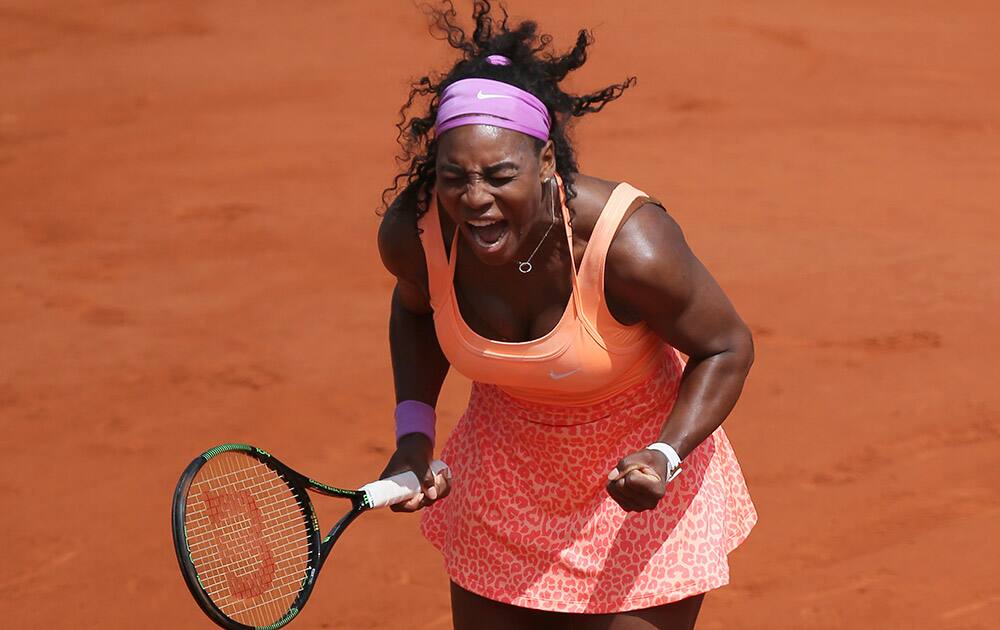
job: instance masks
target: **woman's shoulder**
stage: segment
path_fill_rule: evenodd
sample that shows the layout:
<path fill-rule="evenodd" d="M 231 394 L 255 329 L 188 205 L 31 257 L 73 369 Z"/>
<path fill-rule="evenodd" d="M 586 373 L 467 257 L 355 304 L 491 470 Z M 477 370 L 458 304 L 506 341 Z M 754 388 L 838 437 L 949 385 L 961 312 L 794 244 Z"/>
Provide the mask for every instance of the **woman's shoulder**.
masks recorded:
<path fill-rule="evenodd" d="M 426 263 L 418 223 L 419 216 L 416 191 L 413 185 L 403 191 L 388 207 L 382 217 L 378 232 L 378 247 L 383 264 L 387 270 L 399 279 L 422 284 L 426 283 Z"/>
<path fill-rule="evenodd" d="M 662 283 L 683 284 L 683 278 L 673 278 L 678 274 L 682 275 L 689 269 L 693 259 L 680 227 L 657 199 L 645 195 L 636 198 L 622 214 L 607 251 L 605 289 L 611 302 L 628 305 L 633 300 L 625 298 L 638 286 L 645 290 L 662 289 Z M 596 223 L 612 194 L 621 182 L 611 181 L 580 175 L 576 181 L 577 197 L 569 204 L 574 210 L 574 234 L 589 242 Z M 629 310 L 626 306 L 615 309 L 624 314 Z M 629 315 L 621 320 L 634 319 Z"/>
<path fill-rule="evenodd" d="M 680 226 L 657 199 L 643 196 L 636 199 L 625 213 L 609 246 L 606 259 L 605 292 L 609 301 L 618 305 L 619 313 L 629 313 L 624 319 L 635 320 L 640 309 L 636 305 L 650 300 L 654 301 L 682 303 L 689 297 L 692 279 L 696 274 L 697 261 L 689 247 Z"/>
<path fill-rule="evenodd" d="M 588 240 L 611 196 L 622 182 L 607 180 L 587 175 L 578 174 L 574 182 L 575 196 L 568 205 L 573 212 L 573 232 L 585 240 Z M 644 215 L 666 213 L 659 201 L 652 197 L 638 197 L 623 214 L 617 227 L 616 233 L 632 222 L 631 218 L 641 210 Z"/>
<path fill-rule="evenodd" d="M 567 204 L 573 215 L 573 227 L 574 235 L 588 241 L 602 211 L 619 183 L 579 173 L 574 178 L 573 186 L 576 196 Z"/>

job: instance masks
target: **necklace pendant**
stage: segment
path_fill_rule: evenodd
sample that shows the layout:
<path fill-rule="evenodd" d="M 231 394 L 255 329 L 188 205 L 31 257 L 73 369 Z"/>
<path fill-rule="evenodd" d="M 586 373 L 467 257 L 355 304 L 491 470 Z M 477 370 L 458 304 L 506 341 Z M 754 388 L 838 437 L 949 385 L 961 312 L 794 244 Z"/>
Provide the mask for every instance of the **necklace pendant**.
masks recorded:
<path fill-rule="evenodd" d="M 518 265 L 518 269 L 521 273 L 526 274 L 532 271 L 532 266 L 530 262 L 520 262 Z"/>

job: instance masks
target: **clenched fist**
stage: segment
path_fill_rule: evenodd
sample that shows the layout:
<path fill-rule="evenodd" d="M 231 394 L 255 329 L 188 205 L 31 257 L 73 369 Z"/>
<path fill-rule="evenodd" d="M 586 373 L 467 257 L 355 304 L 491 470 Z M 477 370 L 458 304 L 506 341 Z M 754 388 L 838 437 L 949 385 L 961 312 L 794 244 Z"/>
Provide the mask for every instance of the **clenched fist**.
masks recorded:
<path fill-rule="evenodd" d="M 607 492 L 625 511 L 638 512 L 653 509 L 665 494 L 668 462 L 665 455 L 657 451 L 644 449 L 624 457 L 608 475 Z"/>

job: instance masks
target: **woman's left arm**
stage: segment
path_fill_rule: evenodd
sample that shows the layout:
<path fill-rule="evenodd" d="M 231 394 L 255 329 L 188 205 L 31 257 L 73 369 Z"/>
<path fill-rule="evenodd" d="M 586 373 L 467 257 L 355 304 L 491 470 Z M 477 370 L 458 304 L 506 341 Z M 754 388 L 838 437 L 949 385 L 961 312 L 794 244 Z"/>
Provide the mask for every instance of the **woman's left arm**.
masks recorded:
<path fill-rule="evenodd" d="M 605 293 L 614 314 L 630 321 L 643 321 L 663 340 L 689 357 L 682 379 L 677 400 L 663 426 L 658 440 L 671 446 L 683 459 L 722 424 L 738 400 L 754 357 L 752 335 L 720 287 L 689 248 L 677 223 L 658 205 L 646 203 L 628 218 L 613 241 L 608 253 Z M 624 508 L 639 510 L 654 507 L 665 489 L 666 457 L 661 453 L 644 449 L 623 458 L 618 467 L 618 476 L 609 482 L 609 491 Z M 658 476 L 661 483 L 652 482 Z"/>

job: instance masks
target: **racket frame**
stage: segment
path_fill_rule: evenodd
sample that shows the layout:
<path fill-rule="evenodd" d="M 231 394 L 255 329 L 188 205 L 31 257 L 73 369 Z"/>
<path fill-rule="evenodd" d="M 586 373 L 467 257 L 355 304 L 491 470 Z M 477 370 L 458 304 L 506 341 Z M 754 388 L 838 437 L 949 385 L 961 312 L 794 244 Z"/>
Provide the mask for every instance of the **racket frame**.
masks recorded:
<path fill-rule="evenodd" d="M 275 630 L 289 623 L 303 608 L 315 585 L 318 574 L 334 545 L 346 528 L 363 512 L 371 508 L 365 491 L 338 488 L 318 482 L 295 471 L 264 450 L 247 444 L 232 443 L 221 445 L 204 452 L 189 464 L 182 475 L 175 490 L 172 509 L 172 526 L 174 545 L 181 571 L 188 589 L 205 614 L 218 625 L 229 630 Z M 264 626 L 252 626 L 235 621 L 224 614 L 205 592 L 190 556 L 185 529 L 187 498 L 190 487 L 200 469 L 214 458 L 222 454 L 235 451 L 256 459 L 273 470 L 284 479 L 302 511 L 306 527 L 309 533 L 309 555 L 308 568 L 301 589 L 285 615 L 274 623 Z M 306 490 L 329 496 L 351 500 L 351 509 L 334 525 L 326 536 L 322 538 L 316 513 Z"/>

